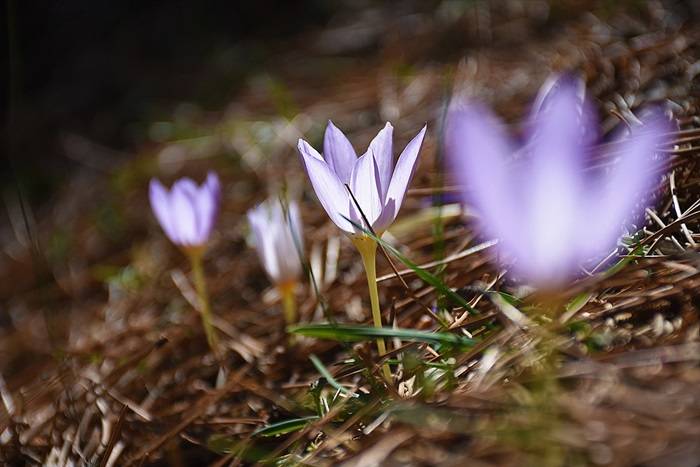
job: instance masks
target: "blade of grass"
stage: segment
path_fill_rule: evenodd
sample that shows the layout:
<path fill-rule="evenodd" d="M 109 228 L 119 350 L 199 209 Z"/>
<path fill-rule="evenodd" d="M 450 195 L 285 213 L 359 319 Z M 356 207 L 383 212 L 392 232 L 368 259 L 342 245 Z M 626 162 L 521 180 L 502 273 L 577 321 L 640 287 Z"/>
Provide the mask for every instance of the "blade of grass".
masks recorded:
<path fill-rule="evenodd" d="M 268 425 L 258 429 L 253 432 L 252 436 L 262 436 L 266 437 L 277 436 L 293 432 L 303 428 L 311 422 L 319 419 L 319 416 L 314 415 L 310 416 L 285 420 Z"/>
<path fill-rule="evenodd" d="M 332 376 L 328 370 L 318 358 L 316 355 L 313 354 L 309 356 L 311 361 L 319 372 L 327 381 L 330 385 L 342 393 L 351 397 L 359 397 L 359 395 L 349 390 L 343 386 Z"/>
<path fill-rule="evenodd" d="M 291 326 L 287 328 L 288 332 L 316 338 L 348 342 L 356 342 L 375 339 L 379 337 L 392 338 L 397 338 L 404 341 L 421 342 L 432 344 L 439 344 L 468 347 L 475 345 L 477 341 L 460 335 L 444 332 L 434 332 L 406 329 L 398 329 L 386 327 L 378 328 L 359 325 L 337 325 L 321 323 Z"/>
<path fill-rule="evenodd" d="M 572 299 L 565 306 L 564 313 L 560 316 L 559 321 L 563 324 L 567 322 L 593 298 L 596 294 L 589 292 L 583 292 Z"/>
<path fill-rule="evenodd" d="M 636 259 L 635 257 L 643 258 L 643 247 L 644 242 L 640 242 L 635 248 L 628 256 L 624 257 L 618 261 L 604 272 L 603 275 L 604 278 L 609 278 L 613 276 L 622 270 L 626 265 L 630 263 Z"/>

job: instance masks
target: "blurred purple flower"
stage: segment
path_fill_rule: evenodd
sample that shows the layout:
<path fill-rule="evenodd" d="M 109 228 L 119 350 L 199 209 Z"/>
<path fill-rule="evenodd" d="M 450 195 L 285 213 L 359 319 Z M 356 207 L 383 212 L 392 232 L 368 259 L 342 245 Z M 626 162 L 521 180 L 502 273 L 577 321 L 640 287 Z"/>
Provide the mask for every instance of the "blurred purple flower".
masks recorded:
<path fill-rule="evenodd" d="M 660 167 L 660 161 L 654 158 L 655 148 L 663 142 L 662 134 L 670 130 L 659 114 L 646 120 L 645 124 L 632 129 L 627 139 L 618 140 L 617 161 L 611 169 L 594 177 L 585 171 L 585 163 L 596 139 L 597 126 L 593 113 L 583 95 L 582 82 L 565 77 L 549 81 L 536 100 L 531 117 L 527 144 L 521 150 L 522 162 L 515 167 L 508 166 L 507 158 L 514 153 L 513 147 L 495 116 L 484 106 L 472 103 L 452 110 L 448 117 L 446 136 L 447 157 L 458 181 L 465 188 L 463 198 L 480 212 L 482 229 L 488 235 L 498 238 L 500 252 L 515 259 L 514 269 L 539 286 L 556 286 L 573 274 L 579 265 L 589 259 L 599 259 L 611 251 L 622 232 L 623 223 L 632 219 L 641 212 L 639 204 L 649 192 Z"/>
<path fill-rule="evenodd" d="M 297 248 L 297 241 L 301 249 L 302 243 L 302 236 L 301 221 L 297 204 L 293 200 L 288 204 L 288 219 L 281 203 L 278 199 L 270 199 L 248 211 L 247 215 L 253 234 L 256 248 L 263 266 L 271 280 L 277 285 L 296 283 L 302 272 L 302 266 Z"/>
<path fill-rule="evenodd" d="M 358 158 L 351 144 L 346 137 L 330 120 L 324 136 L 324 153 L 323 157 L 303 139 L 299 140 L 298 148 L 313 187 L 322 205 L 333 222 L 348 234 L 361 234 L 346 218 L 350 219 L 360 226 L 365 224 L 362 218 L 344 185 L 348 184 L 360 207 L 374 230 L 379 234 L 385 231 L 395 219 L 401 206 L 406 190 L 415 170 L 417 158 L 426 130 L 425 126 L 406 146 L 394 167 L 392 149 L 393 127 L 388 122 L 371 142 L 366 153 Z"/>
<path fill-rule="evenodd" d="M 187 249 L 203 247 L 208 240 L 217 215 L 220 198 L 220 185 L 219 178 L 214 172 L 210 172 L 205 182 L 199 187 L 191 178 L 182 178 L 176 181 L 169 192 L 156 178 L 151 180 L 149 190 L 150 203 L 155 215 L 166 234 L 174 244 Z"/>

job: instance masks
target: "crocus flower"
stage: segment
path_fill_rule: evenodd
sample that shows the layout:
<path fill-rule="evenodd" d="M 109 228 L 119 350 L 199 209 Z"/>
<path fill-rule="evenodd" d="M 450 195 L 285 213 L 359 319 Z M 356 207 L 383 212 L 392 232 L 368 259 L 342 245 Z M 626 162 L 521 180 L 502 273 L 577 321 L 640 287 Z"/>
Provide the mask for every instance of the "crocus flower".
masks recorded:
<path fill-rule="evenodd" d="M 371 142 L 367 151 L 359 158 L 348 139 L 330 120 L 325 131 L 323 157 L 305 141 L 300 138 L 298 146 L 306 170 L 319 200 L 333 222 L 342 230 L 349 234 L 361 234 L 348 219 L 364 227 L 364 221 L 350 197 L 344 184 L 349 186 L 361 209 L 375 232 L 383 233 L 395 219 L 399 211 L 406 191 L 415 170 L 418 155 L 426 130 L 426 126 L 409 142 L 401 154 L 395 166 L 393 162 L 392 145 L 393 126 L 388 122 Z"/>
<path fill-rule="evenodd" d="M 426 131 L 426 126 L 408 143 L 394 167 L 392 145 L 393 127 L 387 122 L 385 126 L 370 143 L 368 150 L 359 158 L 345 135 L 329 120 L 324 137 L 324 153 L 323 157 L 305 141 L 300 138 L 298 146 L 306 170 L 319 200 L 332 221 L 342 230 L 350 235 L 363 260 L 369 288 L 374 327 L 382 327 L 376 279 L 376 241 L 354 225 L 369 227 L 380 237 L 396 218 L 409 183 L 414 173 L 420 148 Z M 386 351 L 384 339 L 377 339 L 379 355 L 384 355 Z M 388 365 L 383 365 L 384 377 L 390 382 L 391 374 Z M 355 199 L 351 198 L 345 185 L 349 187 Z"/>
<path fill-rule="evenodd" d="M 157 179 L 152 179 L 150 183 L 149 194 L 151 206 L 155 215 L 166 234 L 173 243 L 185 249 L 202 247 L 207 243 L 217 215 L 220 198 L 220 183 L 218 177 L 214 172 L 210 172 L 205 182 L 199 186 L 190 178 L 182 178 L 175 182 L 169 192 Z"/>
<path fill-rule="evenodd" d="M 204 274 L 202 257 L 217 215 L 220 199 L 220 183 L 218 177 L 214 172 L 210 172 L 205 182 L 199 186 L 190 178 L 182 178 L 175 182 L 169 192 L 156 178 L 151 180 L 149 190 L 150 203 L 156 217 L 170 240 L 184 251 L 191 262 L 195 287 L 199 301 L 199 308 L 208 342 L 214 354 L 220 357 L 216 332 L 213 326 L 209 301 Z"/>
<path fill-rule="evenodd" d="M 302 267 L 297 246 L 301 247 L 302 239 L 301 222 L 297 202 L 289 201 L 287 215 L 279 199 L 271 198 L 248 211 L 247 215 L 253 234 L 256 248 L 262 264 L 271 281 L 281 288 L 295 285 L 302 272 Z"/>
<path fill-rule="evenodd" d="M 515 260 L 514 269 L 533 283 L 544 288 L 555 287 L 574 274 L 578 267 L 587 260 L 599 259 L 614 248 L 626 221 L 632 221 L 641 211 L 638 205 L 649 192 L 660 164 L 655 157 L 655 148 L 663 142 L 662 135 L 669 129 L 659 116 L 648 119 L 644 124 L 632 129 L 628 137 L 617 141 L 614 164 L 607 172 L 586 170 L 586 160 L 592 152 L 596 133 L 595 119 L 581 91 L 581 83 L 567 78 L 550 81 L 547 90 L 540 93 L 532 114 L 527 142 L 520 151 L 520 164 L 508 164 L 507 158 L 514 153 L 513 147 L 496 118 L 485 106 L 473 103 L 452 110 L 448 118 L 446 133 L 447 157 L 458 181 L 464 188 L 463 199 L 479 211 L 482 229 L 485 234 L 498 238 L 500 253 Z"/>

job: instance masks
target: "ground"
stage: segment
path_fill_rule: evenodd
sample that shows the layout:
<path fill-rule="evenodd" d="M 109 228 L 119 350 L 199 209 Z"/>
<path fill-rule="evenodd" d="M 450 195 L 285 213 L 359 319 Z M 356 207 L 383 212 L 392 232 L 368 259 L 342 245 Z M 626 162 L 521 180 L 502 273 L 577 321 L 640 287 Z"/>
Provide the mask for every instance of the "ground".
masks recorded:
<path fill-rule="evenodd" d="M 150 140 L 129 157 L 112 158 L 112 150 L 79 138 L 71 146 L 83 162 L 51 198 L 33 210 L 6 195 L 9 224 L 3 231 L 0 292 L 4 302 L 0 344 L 0 458 L 9 465 L 247 465 L 257 462 L 284 465 L 606 465 L 695 466 L 700 462 L 699 271 L 696 250 L 699 211 L 696 157 L 700 150 L 697 75 L 700 71 L 700 30 L 689 6 L 652 3 L 578 5 L 574 2 L 440 2 L 436 11 L 401 11 L 373 8 L 290 41 L 267 72 L 253 75 L 224 111 L 207 112 L 193 104 L 181 104 L 169 119 L 150 124 Z M 441 126 L 446 103 L 455 96 L 471 95 L 492 104 L 516 134 L 538 87 L 551 72 L 578 71 L 600 115 L 605 136 L 633 120 L 645 106 L 661 103 L 677 124 L 669 164 L 659 181 L 645 221 L 613 260 L 580 276 L 546 312 L 547 296 L 531 291 L 492 260 L 492 242 L 473 231 L 473 218 L 456 203 L 456 189 L 442 163 Z M 319 147 L 328 118 L 344 129 L 359 151 L 389 119 L 395 126 L 395 153 L 427 122 L 428 130 L 418 170 L 398 220 L 383 238 L 419 267 L 418 273 L 399 257 L 378 255 L 379 290 L 385 323 L 410 332 L 388 339 L 394 380 L 385 384 L 373 341 L 344 342 L 343 324 L 370 324 L 369 298 L 359 254 L 319 207 L 295 149 L 299 136 Z M 146 188 L 152 175 L 168 182 L 186 174 L 202 180 L 207 170 L 217 170 L 224 184 L 221 213 L 205 258 L 205 271 L 224 357 L 218 362 L 208 347 L 192 297 L 187 259 L 164 236 L 150 211 Z M 301 199 L 306 252 L 319 293 L 306 281 L 297 288 L 301 325 L 331 320 L 342 325 L 329 339 L 287 334 L 278 299 L 250 245 L 245 210 L 281 189 Z M 604 167 L 614 159 L 606 151 L 591 163 Z M 452 292 L 468 302 L 472 312 L 449 298 Z"/>

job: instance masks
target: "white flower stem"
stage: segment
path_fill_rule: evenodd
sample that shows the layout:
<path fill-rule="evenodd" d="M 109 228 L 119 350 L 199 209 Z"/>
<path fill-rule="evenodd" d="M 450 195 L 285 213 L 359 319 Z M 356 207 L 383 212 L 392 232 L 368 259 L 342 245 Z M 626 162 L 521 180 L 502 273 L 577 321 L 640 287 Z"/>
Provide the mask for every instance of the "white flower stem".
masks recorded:
<path fill-rule="evenodd" d="M 376 254 L 377 244 L 375 240 L 367 236 L 356 236 L 352 240 L 359 252 L 361 256 L 366 274 L 370 297 L 373 322 L 376 328 L 382 328 L 382 323 L 376 278 Z M 386 354 L 386 348 L 384 338 L 378 338 L 376 341 L 378 352 L 380 357 Z M 389 382 L 393 381 L 389 365 L 385 363 L 382 367 L 383 377 Z"/>
<path fill-rule="evenodd" d="M 192 267 L 193 279 L 199 302 L 199 309 L 208 344 L 216 357 L 219 358 L 218 338 L 214 327 L 213 327 L 209 300 L 203 268 L 203 253 L 199 251 L 192 251 L 188 253 Z"/>
<path fill-rule="evenodd" d="M 294 291 L 296 283 L 292 281 L 279 284 L 277 288 L 281 298 L 284 315 L 286 323 L 290 325 L 297 323 L 297 310 L 296 301 L 294 295 Z"/>

